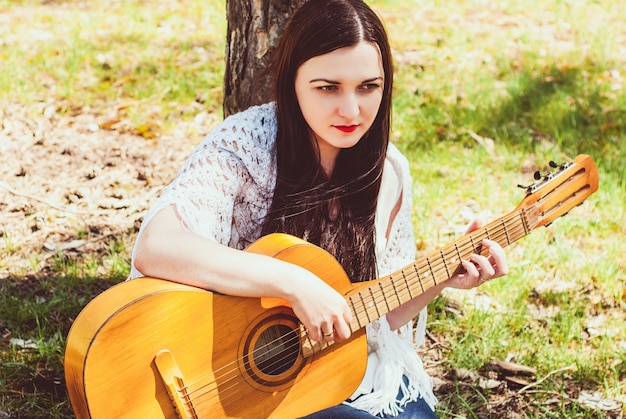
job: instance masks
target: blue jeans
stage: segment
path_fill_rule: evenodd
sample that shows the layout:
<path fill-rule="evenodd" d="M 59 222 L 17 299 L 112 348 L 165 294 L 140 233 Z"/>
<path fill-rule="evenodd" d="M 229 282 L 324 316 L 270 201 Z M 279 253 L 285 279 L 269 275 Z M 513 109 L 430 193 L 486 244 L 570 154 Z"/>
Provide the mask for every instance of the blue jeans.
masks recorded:
<path fill-rule="evenodd" d="M 363 410 L 357 409 L 344 404 L 340 404 L 311 414 L 300 419 L 365 419 L 380 418 Z M 420 398 L 413 402 L 408 402 L 403 408 L 404 411 L 397 416 L 381 416 L 384 418 L 388 418 L 392 417 L 404 419 L 437 419 L 437 416 L 423 398 Z M 397 399 L 400 400 L 403 396 L 401 389 L 398 393 Z"/>
<path fill-rule="evenodd" d="M 341 404 L 311 414 L 301 419 L 365 419 L 380 418 L 365 411 L 354 408 L 345 404 Z M 417 401 L 408 403 L 403 407 L 404 411 L 394 418 L 409 419 L 436 419 L 437 417 L 426 402 L 421 397 Z M 391 416 L 384 415 L 383 418 L 390 418 Z"/>

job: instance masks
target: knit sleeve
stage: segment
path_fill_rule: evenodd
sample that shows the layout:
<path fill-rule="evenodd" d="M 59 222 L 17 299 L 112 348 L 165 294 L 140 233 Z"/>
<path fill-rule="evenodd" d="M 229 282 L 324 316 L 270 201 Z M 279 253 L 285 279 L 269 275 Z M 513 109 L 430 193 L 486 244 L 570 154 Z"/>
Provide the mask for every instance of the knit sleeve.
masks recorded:
<path fill-rule="evenodd" d="M 228 118 L 215 128 L 194 150 L 171 182 L 145 216 L 136 242 L 151 219 L 163 208 L 174 204 L 185 229 L 206 238 L 231 247 L 241 248 L 258 235 L 258 227 L 267 210 L 268 200 L 275 181 L 275 172 L 272 155 L 276 129 L 276 124 L 273 104 L 253 108 Z M 142 275 L 132 268 L 130 278 Z"/>

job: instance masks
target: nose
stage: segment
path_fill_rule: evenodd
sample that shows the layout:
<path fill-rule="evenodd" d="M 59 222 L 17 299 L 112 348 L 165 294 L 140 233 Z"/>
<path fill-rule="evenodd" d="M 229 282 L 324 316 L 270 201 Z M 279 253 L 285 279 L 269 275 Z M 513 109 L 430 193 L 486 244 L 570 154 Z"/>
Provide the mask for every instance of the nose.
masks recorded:
<path fill-rule="evenodd" d="M 360 113 L 360 109 L 358 99 L 354 93 L 347 93 L 342 95 L 338 110 L 339 114 L 342 118 L 348 119 L 352 119 Z"/>

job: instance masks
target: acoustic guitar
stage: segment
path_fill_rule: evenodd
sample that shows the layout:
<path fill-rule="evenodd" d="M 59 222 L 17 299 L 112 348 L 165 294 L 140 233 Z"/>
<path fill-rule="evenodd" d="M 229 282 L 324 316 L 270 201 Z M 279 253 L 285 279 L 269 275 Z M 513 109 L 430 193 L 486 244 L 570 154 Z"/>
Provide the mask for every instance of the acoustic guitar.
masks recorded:
<path fill-rule="evenodd" d="M 367 363 L 366 325 L 452 275 L 471 254 L 484 252 L 480 242 L 486 237 L 506 247 L 536 229 L 547 225 L 581 203 L 598 188 L 598 172 L 592 158 L 581 154 L 574 161 L 557 166 L 550 174 L 536 176 L 536 182 L 526 188 L 526 196 L 512 212 L 387 276 L 361 283 L 352 283 L 336 260 L 321 248 L 287 234 L 270 234 L 253 243 L 246 251 L 267 255 L 308 268 L 345 296 L 353 315 L 351 339 L 342 343 L 321 343 L 310 340 L 286 301 L 273 298 L 246 298 L 229 296 L 156 278 L 140 278 L 115 285 L 92 300 L 77 317 L 68 335 L 65 356 L 65 374 L 71 402 L 77 418 L 212 418 L 225 417 L 248 418 L 295 418 L 342 402 L 359 386 Z"/>

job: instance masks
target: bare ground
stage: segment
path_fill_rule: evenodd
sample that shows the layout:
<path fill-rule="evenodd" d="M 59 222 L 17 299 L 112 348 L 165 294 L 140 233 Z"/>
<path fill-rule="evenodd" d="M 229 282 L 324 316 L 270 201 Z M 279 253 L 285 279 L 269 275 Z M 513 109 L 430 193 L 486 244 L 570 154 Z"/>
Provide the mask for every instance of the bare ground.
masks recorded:
<path fill-rule="evenodd" d="M 112 238 L 121 238 L 137 229 L 144 213 L 158 195 L 161 188 L 171 180 L 193 146 L 189 131 L 201 131 L 211 116 L 200 113 L 200 117 L 168 135 L 158 136 L 158 127 L 139 133 L 114 109 L 107 115 L 93 113 L 88 109 L 78 109 L 59 114 L 60 105 L 43 104 L 28 109 L 19 105 L 4 103 L 0 107 L 0 153 L 2 160 L 0 167 L 0 278 L 30 276 L 47 269 L 53 256 L 71 252 L 87 257 L 89 253 L 104 251 Z"/>

